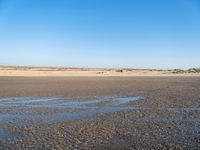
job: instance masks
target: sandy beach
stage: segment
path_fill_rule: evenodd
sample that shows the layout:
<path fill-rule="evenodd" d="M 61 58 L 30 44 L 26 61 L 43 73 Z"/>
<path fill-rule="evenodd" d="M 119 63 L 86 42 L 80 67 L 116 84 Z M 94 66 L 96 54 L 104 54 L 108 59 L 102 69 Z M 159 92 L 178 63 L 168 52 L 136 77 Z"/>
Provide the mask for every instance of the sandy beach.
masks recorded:
<path fill-rule="evenodd" d="M 0 150 L 200 150 L 200 43 L 200 0 L 156 0 L 152 1 L 147 0 L 59 0 L 0 0 Z"/>
<path fill-rule="evenodd" d="M 144 76 L 200 76 L 200 73 L 177 73 L 173 70 L 166 70 L 146 69 L 137 69 L 123 68 L 119 69 L 113 68 L 108 69 L 98 68 L 73 68 L 45 67 L 0 67 L 0 76 L 7 76 L 36 77 L 58 77 L 77 76 L 79 77 L 84 76 L 88 77 L 86 76 L 93 77 L 91 76 L 100 77 L 124 77 L 139 76 L 137 77 Z"/>

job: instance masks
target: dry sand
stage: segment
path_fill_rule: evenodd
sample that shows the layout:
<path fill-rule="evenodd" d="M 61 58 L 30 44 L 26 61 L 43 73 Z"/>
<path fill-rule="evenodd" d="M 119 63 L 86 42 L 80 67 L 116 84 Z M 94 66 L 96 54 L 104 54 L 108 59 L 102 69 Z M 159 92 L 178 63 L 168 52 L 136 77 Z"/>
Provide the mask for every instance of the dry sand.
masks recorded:
<path fill-rule="evenodd" d="M 43 76 L 49 77 L 47 76 L 59 76 L 63 77 L 68 76 L 97 76 L 101 77 L 114 76 L 119 76 L 117 77 L 124 76 L 129 76 L 127 77 L 134 76 L 200 76 L 200 74 L 194 73 L 176 74 L 172 73 L 173 71 L 162 70 L 158 70 L 138 69 L 103 69 L 79 68 L 61 68 L 43 67 L 0 67 L 0 76 L 30 76 L 34 76 L 38 77 Z"/>

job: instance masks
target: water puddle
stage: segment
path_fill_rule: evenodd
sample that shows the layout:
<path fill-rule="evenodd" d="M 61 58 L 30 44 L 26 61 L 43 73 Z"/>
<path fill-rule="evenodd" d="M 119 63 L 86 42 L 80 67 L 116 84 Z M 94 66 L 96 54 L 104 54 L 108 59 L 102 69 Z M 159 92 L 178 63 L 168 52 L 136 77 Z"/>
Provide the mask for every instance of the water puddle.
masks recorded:
<path fill-rule="evenodd" d="M 0 108 L 13 107 L 20 107 L 24 106 L 29 107 L 63 107 L 67 106 L 71 108 L 75 108 L 77 106 L 82 106 L 87 105 L 100 103 L 104 102 L 113 101 L 113 104 L 117 105 L 125 103 L 142 99 L 143 97 L 140 96 L 136 97 L 129 97 L 121 98 L 114 96 L 107 96 L 103 97 L 96 97 L 96 99 L 92 100 L 80 100 L 71 98 L 57 97 L 38 98 L 27 97 L 15 98 L 0 98 Z"/>
<path fill-rule="evenodd" d="M 116 98 L 117 102 L 120 104 L 128 103 L 131 102 L 143 99 L 145 98 L 142 96 L 138 96 L 136 97 L 130 97 L 120 98 Z"/>
<path fill-rule="evenodd" d="M 11 140 L 15 140 L 20 138 L 20 135 L 18 133 L 12 132 L 7 131 L 5 128 L 1 127 L 0 130 L 0 140 L 5 140 L 7 139 Z"/>
<path fill-rule="evenodd" d="M 8 110 L 4 112 L 6 113 L 1 113 L 0 116 L 0 121 L 9 122 L 10 122 L 16 125 L 23 124 L 27 124 L 25 120 L 28 119 L 32 119 L 37 120 L 46 119 L 50 121 L 62 121 L 79 119 L 96 115 L 101 113 L 112 112 L 130 109 L 139 109 L 135 107 L 123 107 L 119 105 L 124 104 L 133 101 L 139 100 L 145 98 L 141 96 L 133 97 L 118 97 L 114 95 L 115 96 L 113 96 L 92 97 L 93 99 L 89 98 L 87 98 L 92 100 L 81 100 L 73 98 L 63 97 L 50 97 L 40 98 L 28 97 L 0 98 L 0 109 L 3 108 L 2 110 Z M 55 109 L 67 109 L 67 111 L 63 113 L 54 113 Z M 35 114 L 31 113 L 38 110 L 43 110 L 43 113 Z M 47 113 L 50 112 L 50 114 Z"/>
<path fill-rule="evenodd" d="M 31 105 L 29 106 L 36 104 L 38 104 L 42 105 L 44 103 L 45 104 L 50 101 L 53 101 L 63 99 L 60 97 L 50 97 L 42 98 L 26 97 L 20 97 L 16 98 L 15 97 L 11 98 L 0 98 L 0 108 L 3 107 L 11 107 L 26 106 Z"/>
<path fill-rule="evenodd" d="M 132 102 L 144 99 L 144 96 L 126 97 L 121 97 L 114 95 L 109 96 L 93 97 L 88 97 L 88 99 L 81 100 L 77 98 L 63 97 L 46 97 L 40 98 L 28 97 L 0 98 L 0 109 L 2 113 L 0 115 L 0 121 L 10 123 L 18 126 L 35 125 L 51 122 L 64 121 L 68 121 L 87 118 L 90 117 L 94 117 L 103 113 L 116 112 L 126 110 L 138 110 L 153 109 L 151 108 L 132 106 L 122 105 Z M 170 118 L 165 121 L 186 122 L 200 122 L 200 118 L 193 118 L 187 119 L 189 118 L 174 119 Z M 180 112 L 183 111 L 200 111 L 200 108 L 164 108 L 170 111 Z M 63 112 L 56 111 L 63 109 L 67 109 Z M 160 117 L 159 121 L 166 120 Z M 34 112 L 38 112 L 35 115 Z"/>
<path fill-rule="evenodd" d="M 193 111 L 200 111 L 200 108 L 167 108 L 167 110 L 179 113 L 181 113 Z"/>
<path fill-rule="evenodd" d="M 123 105 L 132 102 L 142 100 L 146 97 L 142 96 L 128 97 L 121 97 L 114 95 L 110 95 L 112 96 L 88 97 L 83 99 L 67 97 L 44 97 L 40 98 L 30 97 L 0 98 L 0 123 L 8 123 L 9 125 L 22 126 L 29 126 L 40 125 L 57 122 L 77 120 L 81 119 L 90 118 L 94 118 L 102 114 L 115 112 L 127 110 L 161 110 L 161 108 L 153 108 L 133 106 Z M 165 118 L 146 118 L 145 121 L 151 120 L 158 121 L 163 121 L 169 123 L 173 123 L 188 124 L 192 124 L 184 127 L 185 130 L 199 132 L 200 128 L 192 125 L 193 123 L 197 124 L 200 122 L 200 118 L 174 118 L 169 117 Z M 11 133 L 5 128 L 7 127 L 0 126 L 0 140 L 10 139 L 13 140 L 19 138 L 19 134 L 15 133 Z M 162 109 L 177 113 L 189 113 L 192 111 L 198 113 L 200 110 L 200 108 L 162 108 Z"/>
<path fill-rule="evenodd" d="M 200 118 L 162 118 L 158 117 L 160 118 L 152 118 L 151 120 L 163 122 L 170 122 L 183 123 L 187 123 L 200 122 Z M 147 118 L 146 120 L 148 120 Z"/>

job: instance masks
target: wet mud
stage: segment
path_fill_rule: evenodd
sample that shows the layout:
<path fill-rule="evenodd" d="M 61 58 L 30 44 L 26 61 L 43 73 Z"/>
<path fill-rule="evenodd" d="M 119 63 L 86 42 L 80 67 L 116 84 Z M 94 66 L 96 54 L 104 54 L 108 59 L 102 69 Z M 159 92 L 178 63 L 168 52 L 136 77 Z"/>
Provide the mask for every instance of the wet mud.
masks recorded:
<path fill-rule="evenodd" d="M 164 77 L 156 78 L 150 77 L 118 78 L 70 78 L 60 78 L 62 77 L 46 78 L 0 77 L 0 149 L 171 149 L 200 149 L 200 77 Z"/>

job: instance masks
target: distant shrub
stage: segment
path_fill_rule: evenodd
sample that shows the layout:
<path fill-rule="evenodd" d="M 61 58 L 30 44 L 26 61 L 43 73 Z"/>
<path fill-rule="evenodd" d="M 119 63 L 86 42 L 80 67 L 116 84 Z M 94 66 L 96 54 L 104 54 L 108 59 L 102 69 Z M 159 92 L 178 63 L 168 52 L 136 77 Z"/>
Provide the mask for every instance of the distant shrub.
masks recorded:
<path fill-rule="evenodd" d="M 188 72 L 191 73 L 200 73 L 200 68 L 192 68 L 188 69 Z"/>
<path fill-rule="evenodd" d="M 118 72 L 123 72 L 123 70 L 121 69 L 118 69 L 114 71 Z"/>
<path fill-rule="evenodd" d="M 173 69 L 175 70 L 171 73 L 178 74 L 188 73 L 184 70 L 180 69 Z"/>
<path fill-rule="evenodd" d="M 97 74 L 104 74 L 104 72 L 97 72 Z"/>
<path fill-rule="evenodd" d="M 130 71 L 133 71 L 135 69 L 129 68 L 124 68 L 123 71 L 128 71 L 126 72 Z"/>

